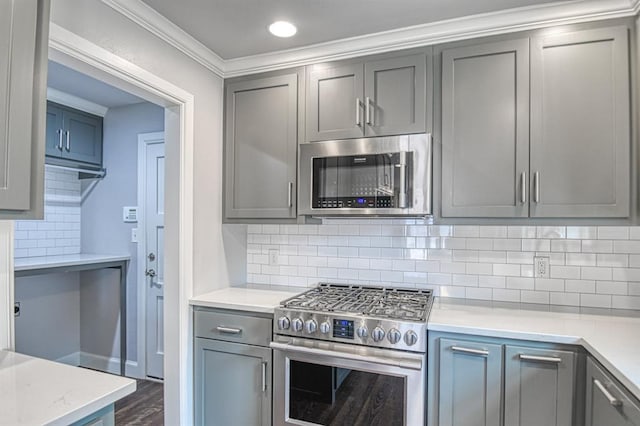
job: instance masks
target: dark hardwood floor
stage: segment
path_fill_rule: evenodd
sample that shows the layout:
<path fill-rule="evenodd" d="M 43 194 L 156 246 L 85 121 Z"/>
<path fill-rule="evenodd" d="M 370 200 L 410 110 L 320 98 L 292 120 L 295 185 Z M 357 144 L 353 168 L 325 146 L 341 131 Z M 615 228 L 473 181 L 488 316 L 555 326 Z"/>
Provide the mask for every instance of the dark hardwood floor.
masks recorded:
<path fill-rule="evenodd" d="M 163 401 L 163 384 L 151 381 L 143 380 L 137 380 L 137 388 L 135 392 L 115 403 L 115 422 L 116 426 L 126 426 L 131 425 L 150 426 L 163 425 L 164 416 Z"/>

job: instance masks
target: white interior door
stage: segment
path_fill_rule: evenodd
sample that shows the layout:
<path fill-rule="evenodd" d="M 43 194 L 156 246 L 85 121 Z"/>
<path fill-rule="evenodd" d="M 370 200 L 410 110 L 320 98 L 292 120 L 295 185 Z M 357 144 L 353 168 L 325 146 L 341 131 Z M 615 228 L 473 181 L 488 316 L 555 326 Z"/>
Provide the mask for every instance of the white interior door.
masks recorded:
<path fill-rule="evenodd" d="M 143 210 L 144 220 L 145 263 L 146 313 L 146 375 L 155 378 L 163 378 L 164 332 L 163 320 L 164 304 L 163 290 L 164 284 L 164 176 L 165 167 L 164 135 L 160 133 L 145 135 L 144 140 L 144 165 L 145 193 Z"/>

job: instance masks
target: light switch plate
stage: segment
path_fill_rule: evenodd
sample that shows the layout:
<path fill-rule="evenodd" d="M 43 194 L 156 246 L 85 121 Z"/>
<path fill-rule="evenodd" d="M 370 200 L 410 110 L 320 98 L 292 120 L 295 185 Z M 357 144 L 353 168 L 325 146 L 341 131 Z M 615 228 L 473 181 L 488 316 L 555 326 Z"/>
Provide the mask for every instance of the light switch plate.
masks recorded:
<path fill-rule="evenodd" d="M 134 243 L 138 243 L 138 228 L 132 228 L 131 231 L 131 242 Z"/>

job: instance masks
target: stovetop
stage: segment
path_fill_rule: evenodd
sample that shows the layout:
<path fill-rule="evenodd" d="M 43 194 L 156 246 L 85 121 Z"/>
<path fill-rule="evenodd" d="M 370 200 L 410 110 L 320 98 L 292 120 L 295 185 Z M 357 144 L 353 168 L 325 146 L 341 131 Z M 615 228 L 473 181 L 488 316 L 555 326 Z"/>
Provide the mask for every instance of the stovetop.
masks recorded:
<path fill-rule="evenodd" d="M 432 290 L 402 289 L 321 283 L 316 287 L 282 302 L 275 310 L 274 333 L 280 335 L 336 342 L 417 352 L 426 352 L 426 338 L 427 322 L 433 299 Z"/>
<path fill-rule="evenodd" d="M 281 308 L 290 309 L 298 309 L 328 313 L 347 313 L 379 318 L 384 318 L 407 321 L 427 321 L 432 298 L 432 290 L 404 289 L 398 289 L 379 287 L 368 287 L 321 283 L 316 287 L 301 294 L 281 302 Z"/>

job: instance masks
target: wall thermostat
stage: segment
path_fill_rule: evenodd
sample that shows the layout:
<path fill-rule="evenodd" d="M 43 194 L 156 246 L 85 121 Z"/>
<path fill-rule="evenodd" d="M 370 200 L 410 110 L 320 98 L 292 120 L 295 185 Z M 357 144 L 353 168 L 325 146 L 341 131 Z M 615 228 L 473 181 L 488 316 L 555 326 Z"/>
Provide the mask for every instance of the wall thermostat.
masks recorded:
<path fill-rule="evenodd" d="M 128 223 L 134 223 L 138 221 L 138 207 L 136 206 L 127 206 L 123 207 L 123 222 Z"/>

